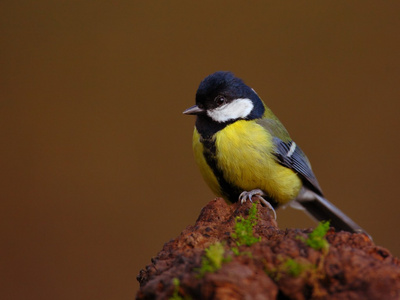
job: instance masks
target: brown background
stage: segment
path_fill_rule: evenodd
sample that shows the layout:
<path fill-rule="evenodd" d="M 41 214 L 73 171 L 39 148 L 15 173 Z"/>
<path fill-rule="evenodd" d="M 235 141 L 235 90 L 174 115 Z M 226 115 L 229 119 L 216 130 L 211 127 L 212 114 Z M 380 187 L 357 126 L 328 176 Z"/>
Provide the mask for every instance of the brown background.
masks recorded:
<path fill-rule="evenodd" d="M 191 138 L 194 118 L 182 115 L 182 111 L 193 104 L 196 88 L 203 77 L 217 70 L 231 70 L 251 85 L 279 117 L 309 157 L 327 197 L 368 230 L 377 243 L 400 256 L 399 225 L 399 102 L 400 90 L 399 1 L 361 1 L 289 2 L 239 2 L 149 1 L 33 1 L 23 3 L 3 0 L 0 4 L 0 141 L 0 182 L 1 212 L 0 299 L 132 299 L 138 287 L 135 277 L 166 242 L 195 220 L 200 210 L 213 196 L 202 180 L 192 157 Z M 306 227 L 315 225 L 304 213 L 289 209 L 277 211 L 280 227 Z"/>

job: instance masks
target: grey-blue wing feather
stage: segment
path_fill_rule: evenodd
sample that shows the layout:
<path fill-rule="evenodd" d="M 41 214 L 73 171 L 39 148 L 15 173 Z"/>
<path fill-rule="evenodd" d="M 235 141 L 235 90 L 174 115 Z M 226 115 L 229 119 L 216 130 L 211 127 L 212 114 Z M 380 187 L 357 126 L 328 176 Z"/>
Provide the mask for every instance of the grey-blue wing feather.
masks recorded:
<path fill-rule="evenodd" d="M 318 182 L 311 168 L 311 166 L 306 156 L 300 148 L 292 141 L 284 142 L 280 139 L 274 136 L 274 141 L 276 148 L 275 156 L 280 164 L 291 169 L 297 173 L 303 181 L 306 186 L 313 191 L 322 196 L 322 192 Z"/>

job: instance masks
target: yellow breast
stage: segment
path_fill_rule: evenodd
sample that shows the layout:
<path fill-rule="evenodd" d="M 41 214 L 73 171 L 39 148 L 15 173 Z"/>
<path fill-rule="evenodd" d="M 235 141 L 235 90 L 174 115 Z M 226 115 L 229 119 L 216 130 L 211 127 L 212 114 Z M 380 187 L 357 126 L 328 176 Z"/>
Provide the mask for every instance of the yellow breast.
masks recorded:
<path fill-rule="evenodd" d="M 302 183 L 298 176 L 292 170 L 282 166 L 276 162 L 273 154 L 274 146 L 271 134 L 261 126 L 254 122 L 241 120 L 230 125 L 215 134 L 216 156 L 217 166 L 222 172 L 225 180 L 244 191 L 249 191 L 255 189 L 261 189 L 276 201 L 282 204 L 286 203 L 295 198 L 301 189 Z M 193 140 L 194 153 L 204 179 L 216 195 L 223 196 L 217 180 L 211 169 L 208 165 L 203 155 L 203 146 L 201 143 L 199 135 L 195 129 Z"/>

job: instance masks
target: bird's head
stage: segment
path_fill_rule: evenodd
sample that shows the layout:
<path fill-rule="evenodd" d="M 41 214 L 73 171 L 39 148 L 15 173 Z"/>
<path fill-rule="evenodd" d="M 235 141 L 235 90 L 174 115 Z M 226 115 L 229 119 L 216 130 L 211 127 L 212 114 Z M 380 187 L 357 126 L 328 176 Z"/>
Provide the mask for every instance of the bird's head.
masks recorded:
<path fill-rule="evenodd" d="M 254 90 L 245 84 L 241 79 L 236 77 L 231 72 L 219 71 L 206 77 L 200 84 L 196 94 L 196 104 L 183 112 L 184 114 L 193 115 L 197 115 L 198 119 L 202 119 L 206 122 L 225 124 L 229 124 L 239 120 L 248 120 L 261 118 L 265 110 L 263 103 Z"/>

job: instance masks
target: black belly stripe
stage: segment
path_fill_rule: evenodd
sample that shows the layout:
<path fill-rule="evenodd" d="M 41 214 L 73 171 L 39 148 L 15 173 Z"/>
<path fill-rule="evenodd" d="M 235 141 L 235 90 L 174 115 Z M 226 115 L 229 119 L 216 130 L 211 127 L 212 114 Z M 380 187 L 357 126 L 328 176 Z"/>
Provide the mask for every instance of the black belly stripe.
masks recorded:
<path fill-rule="evenodd" d="M 233 185 L 226 180 L 222 171 L 217 165 L 216 154 L 216 150 L 215 139 L 210 138 L 208 139 L 201 139 L 202 145 L 203 143 L 204 149 L 203 154 L 205 158 L 207 163 L 212 170 L 218 181 L 222 193 L 227 197 L 229 201 L 233 203 L 238 201 L 238 197 L 243 190 L 238 187 Z"/>
<path fill-rule="evenodd" d="M 201 138 L 201 142 L 204 148 L 203 153 L 207 163 L 215 175 L 221 189 L 222 194 L 231 202 L 234 203 L 238 201 L 239 196 L 244 190 L 241 188 L 232 184 L 225 179 L 223 172 L 217 165 L 216 153 L 217 149 L 216 150 L 215 139 L 211 138 L 205 139 Z M 276 200 L 271 197 L 267 195 L 262 197 L 266 200 L 275 208 L 279 206 L 279 204 Z"/>

